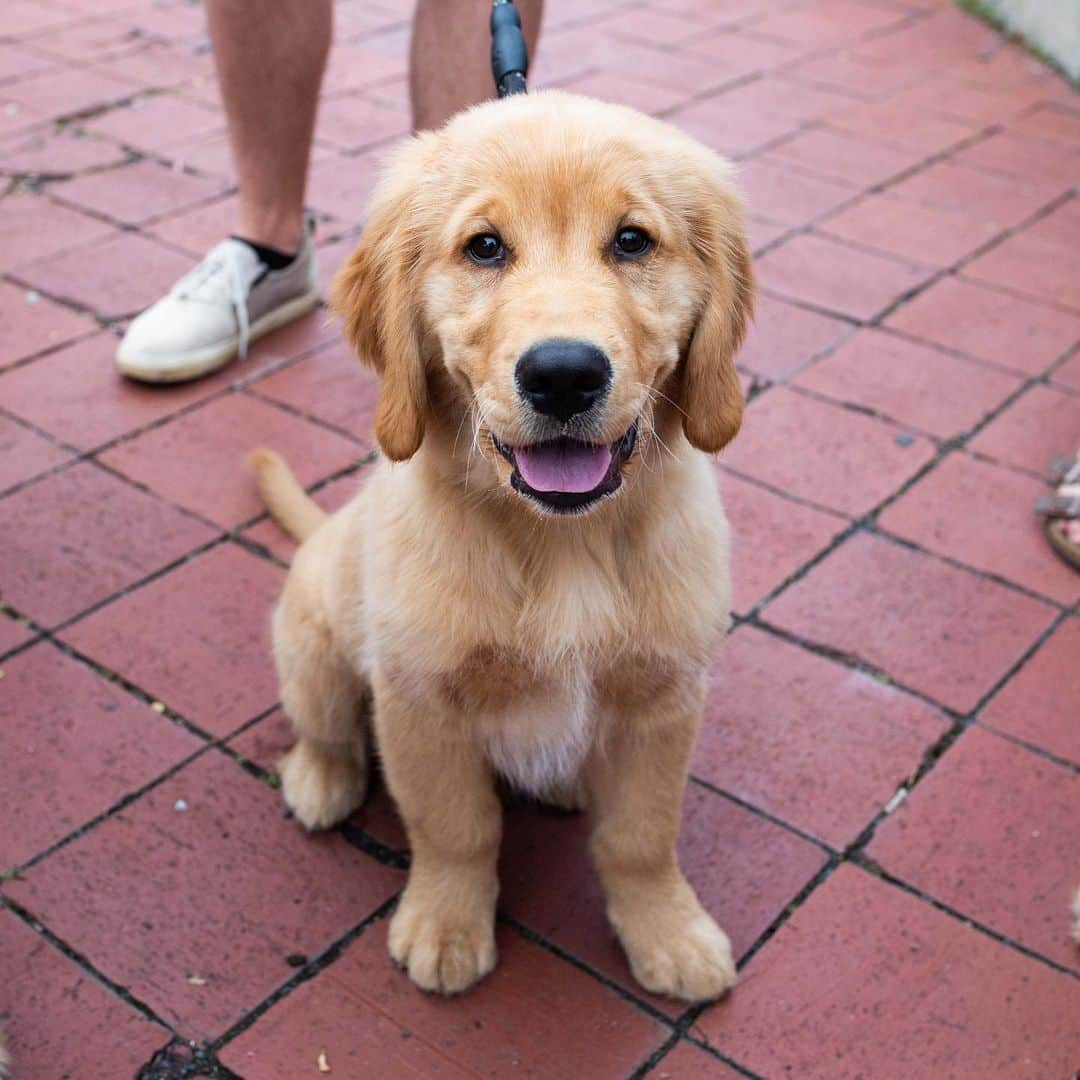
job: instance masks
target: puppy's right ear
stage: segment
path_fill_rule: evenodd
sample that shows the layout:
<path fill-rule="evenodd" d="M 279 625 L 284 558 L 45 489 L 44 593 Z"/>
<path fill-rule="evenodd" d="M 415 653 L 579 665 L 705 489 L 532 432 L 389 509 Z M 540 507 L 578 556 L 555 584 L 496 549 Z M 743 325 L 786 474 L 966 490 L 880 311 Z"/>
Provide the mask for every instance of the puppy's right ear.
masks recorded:
<path fill-rule="evenodd" d="M 363 232 L 360 245 L 338 273 L 332 285 L 330 305 L 332 312 L 343 318 L 345 334 L 363 363 L 373 368 L 382 378 L 375 420 L 375 435 L 381 450 L 392 461 L 405 461 L 417 452 L 423 439 L 428 402 L 427 379 L 420 344 L 419 314 L 415 307 L 411 277 L 415 261 L 416 232 L 412 211 L 420 175 L 421 139 L 413 140 L 398 157 L 376 189 L 371 214 Z"/>

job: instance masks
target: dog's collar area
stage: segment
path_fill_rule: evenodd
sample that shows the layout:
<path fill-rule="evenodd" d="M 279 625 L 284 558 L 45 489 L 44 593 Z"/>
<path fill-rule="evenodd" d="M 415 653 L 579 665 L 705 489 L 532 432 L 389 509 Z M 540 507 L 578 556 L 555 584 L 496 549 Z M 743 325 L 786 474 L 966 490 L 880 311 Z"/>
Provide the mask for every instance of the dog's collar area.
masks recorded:
<path fill-rule="evenodd" d="M 614 444 L 602 446 L 564 437 L 528 447 L 512 449 L 492 434 L 492 444 L 512 467 L 510 482 L 516 492 L 533 500 L 550 512 L 562 514 L 571 514 L 584 512 L 619 488 L 622 481 L 621 468 L 633 452 L 637 439 L 637 422 Z M 595 470 L 607 463 L 598 481 L 584 490 L 544 490 L 549 484 L 537 485 L 550 478 L 562 479 L 559 488 L 581 487 L 574 480 L 588 475 L 588 470 Z M 570 466 L 564 463 L 570 458 Z"/>

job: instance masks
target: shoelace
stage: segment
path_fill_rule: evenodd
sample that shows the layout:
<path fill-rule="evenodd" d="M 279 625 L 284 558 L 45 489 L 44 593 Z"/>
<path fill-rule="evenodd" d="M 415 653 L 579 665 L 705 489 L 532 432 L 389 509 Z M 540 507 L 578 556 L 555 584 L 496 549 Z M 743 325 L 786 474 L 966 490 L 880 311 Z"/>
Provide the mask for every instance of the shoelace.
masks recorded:
<path fill-rule="evenodd" d="M 228 299 L 237 321 L 239 340 L 238 354 L 241 359 L 246 356 L 250 332 L 250 324 L 247 307 L 250 284 L 245 281 L 245 269 L 230 242 L 226 241 L 210 252 L 200 265 L 180 282 L 177 289 L 178 298 L 186 300 L 214 300 L 220 295 L 213 289 L 219 274 L 224 272 L 224 283 Z"/>

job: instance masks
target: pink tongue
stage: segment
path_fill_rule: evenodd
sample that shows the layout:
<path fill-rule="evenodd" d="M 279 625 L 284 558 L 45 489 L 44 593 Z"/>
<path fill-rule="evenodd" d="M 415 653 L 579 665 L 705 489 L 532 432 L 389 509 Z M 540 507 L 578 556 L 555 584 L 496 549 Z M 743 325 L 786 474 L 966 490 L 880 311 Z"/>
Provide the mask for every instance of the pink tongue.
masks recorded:
<path fill-rule="evenodd" d="M 605 477 L 612 459 L 612 452 L 609 446 L 594 446 L 565 439 L 561 439 L 527 448 L 516 449 L 514 457 L 520 474 L 529 486 L 538 492 L 584 493 L 596 488 Z"/>

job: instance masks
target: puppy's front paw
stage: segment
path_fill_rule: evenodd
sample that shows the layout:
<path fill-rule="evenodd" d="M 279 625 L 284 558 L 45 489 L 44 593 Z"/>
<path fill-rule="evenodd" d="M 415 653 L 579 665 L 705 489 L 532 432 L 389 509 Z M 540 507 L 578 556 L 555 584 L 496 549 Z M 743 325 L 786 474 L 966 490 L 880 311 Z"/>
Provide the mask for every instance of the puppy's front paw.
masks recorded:
<path fill-rule="evenodd" d="M 389 950 L 395 962 L 407 969 L 410 979 L 424 990 L 446 994 L 455 994 L 463 991 L 493 970 L 496 960 L 493 913 L 488 913 L 486 904 L 481 905 L 482 911 L 452 914 L 441 909 L 437 901 L 430 905 L 412 900 L 408 888 L 391 922 L 389 932 Z"/>
<path fill-rule="evenodd" d="M 626 951 L 634 977 L 646 990 L 690 1002 L 710 1001 L 720 997 L 735 984 L 737 977 L 730 943 L 727 936 L 694 898 L 690 912 L 680 910 L 686 905 L 680 904 L 660 914 L 648 915 L 640 909 L 631 916 L 619 918 L 613 913 L 612 920 Z"/>
<path fill-rule="evenodd" d="M 329 828 L 343 820 L 363 803 L 366 785 L 366 772 L 347 747 L 328 749 L 302 737 L 278 765 L 285 802 L 297 820 L 308 830 Z"/>

